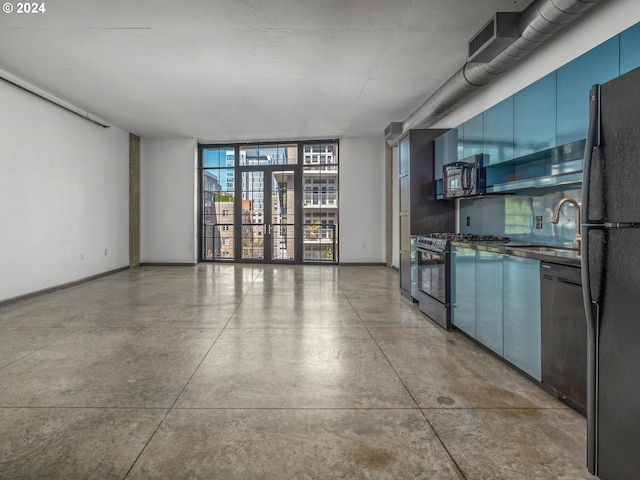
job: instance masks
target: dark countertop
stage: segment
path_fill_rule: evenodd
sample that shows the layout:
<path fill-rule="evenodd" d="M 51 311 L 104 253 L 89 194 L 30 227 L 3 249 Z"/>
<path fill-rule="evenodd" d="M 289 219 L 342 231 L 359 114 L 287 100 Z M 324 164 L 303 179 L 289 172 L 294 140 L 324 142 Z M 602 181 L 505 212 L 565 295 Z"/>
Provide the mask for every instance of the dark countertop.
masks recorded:
<path fill-rule="evenodd" d="M 501 254 L 505 254 L 525 258 L 529 258 L 569 266 L 580 267 L 581 263 L 580 252 L 569 248 L 546 245 L 536 245 L 531 243 L 513 242 L 498 243 L 492 242 L 468 241 L 453 241 L 450 245 L 458 247 L 463 247 Z"/>

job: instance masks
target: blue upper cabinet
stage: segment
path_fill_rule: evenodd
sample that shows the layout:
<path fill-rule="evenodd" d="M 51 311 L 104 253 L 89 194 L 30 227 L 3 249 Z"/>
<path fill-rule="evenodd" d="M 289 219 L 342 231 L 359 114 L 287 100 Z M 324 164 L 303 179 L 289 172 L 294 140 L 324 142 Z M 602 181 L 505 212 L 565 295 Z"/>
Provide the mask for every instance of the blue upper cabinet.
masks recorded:
<path fill-rule="evenodd" d="M 594 84 L 606 82 L 619 76 L 619 36 L 616 36 L 579 57 L 557 70 L 557 144 L 562 145 L 586 138 L 589 118 L 589 91 Z"/>
<path fill-rule="evenodd" d="M 458 130 L 454 128 L 436 138 L 435 143 L 435 152 L 434 175 L 435 180 L 441 180 L 443 176 L 443 165 L 457 161 L 458 157 L 457 148 L 458 150 Z"/>
<path fill-rule="evenodd" d="M 483 153 L 483 113 L 477 115 L 464 123 L 463 158 L 473 155 Z"/>
<path fill-rule="evenodd" d="M 620 73 L 621 75 L 630 71 L 640 66 L 640 22 L 634 26 L 624 31 L 620 35 Z"/>
<path fill-rule="evenodd" d="M 483 153 L 487 154 L 489 158 L 489 164 L 496 164 L 513 158 L 514 134 L 514 108 L 513 97 L 511 96 L 490 108 L 484 112 L 483 138 L 484 142 Z"/>
<path fill-rule="evenodd" d="M 464 135 L 465 125 L 464 123 L 460 125 L 455 129 L 457 132 L 457 159 L 460 160 L 464 158 Z"/>
<path fill-rule="evenodd" d="M 399 141 L 399 175 L 401 176 L 409 174 L 409 164 L 410 142 L 410 137 L 411 136 L 407 135 Z"/>
<path fill-rule="evenodd" d="M 487 185 L 491 188 L 514 181 L 549 175 L 545 169 L 550 164 L 541 162 L 543 157 L 529 156 L 551 149 L 584 140 L 588 126 L 589 90 L 595 84 L 604 83 L 640 66 L 640 22 L 492 107 L 448 132 L 438 144 L 436 179 L 441 181 L 441 166 L 481 152 L 488 156 Z M 568 151 L 560 150 L 551 155 L 566 155 Z"/>
<path fill-rule="evenodd" d="M 514 157 L 519 157 L 551 148 L 556 146 L 556 71 L 544 77 L 520 91 L 514 95 Z"/>

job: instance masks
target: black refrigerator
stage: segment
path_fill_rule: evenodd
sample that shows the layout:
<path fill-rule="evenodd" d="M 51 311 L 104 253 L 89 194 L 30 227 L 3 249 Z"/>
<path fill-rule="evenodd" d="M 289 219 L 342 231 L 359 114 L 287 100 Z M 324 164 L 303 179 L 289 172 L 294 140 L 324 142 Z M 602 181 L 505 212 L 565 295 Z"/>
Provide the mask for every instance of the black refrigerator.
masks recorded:
<path fill-rule="evenodd" d="M 583 176 L 581 237 L 583 294 L 587 319 L 588 351 L 587 380 L 587 460 L 589 471 L 604 480 L 635 480 L 640 478 L 640 68 L 601 85 L 595 85 L 590 91 L 590 121 L 586 146 Z"/>

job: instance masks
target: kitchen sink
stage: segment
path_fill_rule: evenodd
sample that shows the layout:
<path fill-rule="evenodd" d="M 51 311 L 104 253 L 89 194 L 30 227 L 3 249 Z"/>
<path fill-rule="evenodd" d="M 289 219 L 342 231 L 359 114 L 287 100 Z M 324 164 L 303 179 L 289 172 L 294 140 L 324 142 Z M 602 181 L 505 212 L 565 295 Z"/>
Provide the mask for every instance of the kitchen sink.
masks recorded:
<path fill-rule="evenodd" d="M 565 257 L 576 258 L 580 258 L 580 251 L 576 249 L 568 247 L 549 246 L 541 245 L 524 245 L 518 247 L 518 249 L 545 254 Z"/>
<path fill-rule="evenodd" d="M 532 250 L 542 252 L 565 252 L 569 253 L 572 252 L 579 253 L 579 251 L 575 249 L 566 247 L 557 247 L 537 245 L 533 245 L 529 246 L 523 246 L 519 248 L 528 250 Z"/>

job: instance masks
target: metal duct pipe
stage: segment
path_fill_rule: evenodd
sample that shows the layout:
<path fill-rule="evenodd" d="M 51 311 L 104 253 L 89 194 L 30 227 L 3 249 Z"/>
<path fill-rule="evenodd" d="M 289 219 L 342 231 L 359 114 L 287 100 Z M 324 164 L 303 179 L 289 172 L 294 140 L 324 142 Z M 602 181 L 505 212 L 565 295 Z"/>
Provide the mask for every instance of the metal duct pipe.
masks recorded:
<path fill-rule="evenodd" d="M 517 16 L 516 23 L 521 36 L 488 63 L 467 63 L 459 70 L 403 122 L 402 129 L 403 133 L 414 128 L 428 128 L 479 89 L 490 82 L 565 26 L 599 3 L 600 0 L 535 0 Z M 397 140 L 392 145 L 397 145 Z"/>

